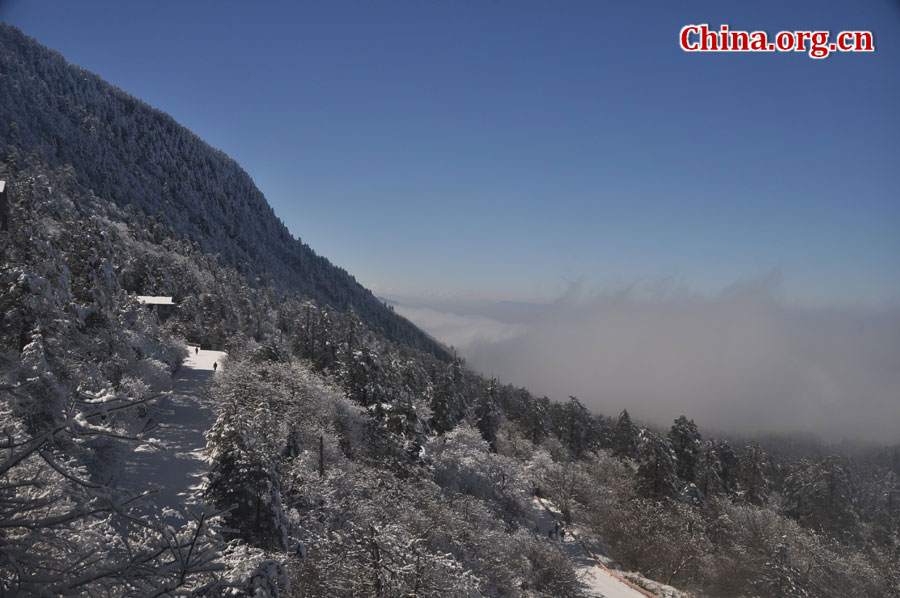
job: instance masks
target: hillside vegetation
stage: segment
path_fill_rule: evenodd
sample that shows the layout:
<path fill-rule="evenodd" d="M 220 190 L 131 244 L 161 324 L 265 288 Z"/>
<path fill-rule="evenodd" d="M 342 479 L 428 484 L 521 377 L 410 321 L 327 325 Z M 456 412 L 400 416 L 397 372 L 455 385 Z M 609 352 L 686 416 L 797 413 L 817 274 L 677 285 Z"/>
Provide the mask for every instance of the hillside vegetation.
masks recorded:
<path fill-rule="evenodd" d="M 571 557 L 537 528 L 534 495 L 546 497 L 593 548 L 643 584 L 648 577 L 701 597 L 900 596 L 900 447 L 843 456 L 823 446 L 800 453 L 786 442 L 740 443 L 704 437 L 690 418 L 681 416 L 667 431 L 638 426 L 626 412 L 610 417 L 590 412 L 574 396 L 561 403 L 478 375 L 386 308 L 346 275 L 289 237 L 240 168 L 171 121 L 5 26 L 0 31 L 3 122 L 0 179 L 9 181 L 11 227 L 0 239 L 0 594 L 119 596 L 586 596 Z M 135 451 L 153 451 L 152 430 L 185 357 L 185 342 L 217 345 L 230 355 L 205 391 L 216 417 L 203 446 L 210 470 L 201 490 L 209 508 L 163 511 L 142 488 L 118 486 L 115 474 Z M 164 322 L 134 299 L 138 295 L 174 295 L 180 305 Z"/>
<path fill-rule="evenodd" d="M 105 82 L 96 75 L 67 62 L 9 25 L 0 24 L 0 148 L 4 148 L 4 158 L 14 164 L 36 151 L 48 167 L 71 166 L 78 195 L 86 199 L 93 193 L 134 214 L 142 214 L 178 237 L 186 236 L 204 252 L 217 256 L 219 262 L 240 272 L 252 287 L 269 286 L 296 293 L 342 310 L 353 308 L 364 322 L 389 338 L 446 357 L 446 352 L 440 345 L 390 309 L 341 268 L 335 266 L 289 233 L 245 171 L 227 155 L 213 148 L 165 114 Z M 75 205 L 76 213 L 88 214 L 81 200 Z M 146 295 L 155 290 L 148 286 Z"/>

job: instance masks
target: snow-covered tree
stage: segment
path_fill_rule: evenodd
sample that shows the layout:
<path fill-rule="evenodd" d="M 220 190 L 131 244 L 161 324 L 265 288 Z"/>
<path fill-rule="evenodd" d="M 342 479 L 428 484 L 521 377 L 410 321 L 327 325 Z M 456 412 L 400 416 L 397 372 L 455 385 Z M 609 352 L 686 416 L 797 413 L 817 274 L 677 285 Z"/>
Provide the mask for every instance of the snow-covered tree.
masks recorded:
<path fill-rule="evenodd" d="M 657 499 L 675 499 L 680 495 L 681 487 L 676 471 L 676 460 L 674 452 L 666 439 L 647 429 L 641 431 L 638 460 L 639 464 L 635 479 L 636 489 L 639 494 L 645 497 Z"/>
<path fill-rule="evenodd" d="M 247 543 L 267 549 L 283 549 L 287 547 L 287 526 L 282 499 L 281 476 L 281 456 L 284 448 L 276 444 L 279 434 L 272 434 L 281 426 L 276 402 L 270 393 L 274 390 L 260 378 L 258 369 L 234 367 L 218 386 L 220 405 L 216 422 L 208 433 L 209 477 L 206 493 L 207 499 L 221 509 L 227 509 L 226 521 Z"/>
<path fill-rule="evenodd" d="M 467 400 L 462 391 L 463 381 L 462 365 L 460 360 L 457 356 L 438 376 L 435 385 L 435 389 L 431 404 L 432 414 L 430 423 L 433 429 L 439 433 L 444 433 L 453 429 L 465 416 L 468 410 Z"/>
<path fill-rule="evenodd" d="M 677 460 L 676 470 L 679 477 L 686 483 L 696 482 L 696 472 L 698 456 L 701 448 L 701 436 L 693 419 L 689 420 L 683 415 L 676 419 L 668 434 L 669 442 L 673 449 Z"/>
<path fill-rule="evenodd" d="M 782 494 L 782 509 L 784 513 L 795 519 L 802 525 L 849 540 L 858 535 L 858 515 L 853 481 L 844 460 L 834 454 L 814 463 L 802 460 L 796 464 L 785 482 Z"/>
<path fill-rule="evenodd" d="M 695 474 L 696 485 L 703 494 L 708 497 L 717 494 L 722 494 L 725 490 L 725 485 L 722 478 L 723 474 L 723 468 L 721 463 L 716 445 L 713 441 L 707 441 L 701 444 L 695 469 L 696 475 Z"/>
<path fill-rule="evenodd" d="M 497 434 L 500 427 L 501 416 L 500 415 L 497 402 L 497 381 L 493 377 L 489 382 L 486 391 L 480 393 L 476 396 L 474 408 L 474 417 L 476 426 L 493 451 L 497 450 Z"/>
<path fill-rule="evenodd" d="M 639 436 L 639 431 L 636 425 L 633 423 L 626 408 L 620 414 L 615 429 L 613 443 L 613 455 L 621 457 L 629 457 L 633 458 L 638 456 Z"/>
<path fill-rule="evenodd" d="M 570 396 L 568 401 L 562 404 L 558 403 L 553 404 L 550 412 L 554 427 L 554 431 L 559 439 L 567 446 L 574 456 L 579 457 L 598 447 L 598 428 L 595 418 L 585 406 L 575 396 Z"/>
<path fill-rule="evenodd" d="M 740 489 L 741 466 L 740 461 L 730 443 L 726 440 L 718 440 L 715 445 L 718 461 L 721 467 L 720 473 L 723 489 L 729 496 L 737 496 Z"/>
<path fill-rule="evenodd" d="M 749 504 L 760 506 L 768 503 L 769 481 L 766 471 L 766 455 L 758 443 L 746 447 L 740 458 L 740 486 L 743 492 L 742 499 Z"/>

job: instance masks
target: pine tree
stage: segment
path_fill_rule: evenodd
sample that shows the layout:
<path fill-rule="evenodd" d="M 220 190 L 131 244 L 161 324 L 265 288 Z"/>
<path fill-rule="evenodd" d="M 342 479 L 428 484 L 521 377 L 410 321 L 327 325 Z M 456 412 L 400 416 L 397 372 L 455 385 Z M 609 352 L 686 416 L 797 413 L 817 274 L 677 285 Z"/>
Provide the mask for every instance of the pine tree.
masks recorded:
<path fill-rule="evenodd" d="M 493 377 L 488 384 L 487 392 L 483 392 L 478 395 L 476 399 L 475 410 L 474 416 L 477 429 L 481 432 L 482 437 L 487 441 L 492 451 L 496 452 L 497 433 L 500 427 L 500 415 L 497 404 L 497 381 Z"/>
<path fill-rule="evenodd" d="M 682 414 L 675 421 L 668 434 L 668 438 L 677 458 L 677 471 L 679 478 L 688 483 L 692 483 L 696 481 L 697 458 L 700 450 L 701 442 L 701 436 L 693 420 L 689 420 Z"/>
<path fill-rule="evenodd" d="M 369 406 L 377 403 L 385 399 L 382 385 L 384 374 L 380 359 L 370 351 L 366 346 L 345 356 L 343 360 L 341 376 L 342 384 L 349 398 L 364 406 Z"/>
<path fill-rule="evenodd" d="M 580 458 L 586 453 L 595 449 L 597 445 L 598 433 L 594 417 L 586 407 L 574 396 L 570 396 L 568 401 L 562 404 L 554 403 L 551 407 L 551 417 L 556 435 L 567 447 L 576 458 Z"/>
<path fill-rule="evenodd" d="M 679 496 L 681 488 L 676 471 L 676 461 L 674 453 L 667 440 L 655 433 L 645 429 L 641 433 L 638 461 L 639 465 L 635 480 L 637 492 L 644 497 L 656 499 L 674 499 Z"/>
<path fill-rule="evenodd" d="M 281 454 L 273 454 L 267 444 L 272 424 L 264 397 L 248 400 L 237 400 L 233 397 L 227 397 L 214 425 L 207 434 L 208 443 L 207 451 L 210 457 L 209 478 L 206 494 L 208 501 L 222 509 L 230 509 L 226 517 L 228 526 L 237 530 L 240 537 L 251 544 L 267 549 L 285 549 L 287 544 L 286 529 L 286 518 L 283 511 L 281 492 Z"/>
<path fill-rule="evenodd" d="M 639 432 L 637 426 L 633 424 L 627 409 L 621 412 L 616 425 L 613 443 L 613 456 L 635 458 L 638 454 L 638 442 Z"/>
<path fill-rule="evenodd" d="M 766 472 L 766 455 L 758 443 L 746 447 L 740 459 L 740 485 L 743 493 L 742 497 L 744 502 L 759 506 L 768 504 L 769 481 Z"/>
<path fill-rule="evenodd" d="M 801 582 L 801 573 L 791 562 L 788 550 L 788 546 L 784 543 L 779 543 L 775 548 L 775 553 L 771 555 L 761 572 L 761 580 L 753 584 L 753 589 L 763 595 L 781 598 L 807 598 L 811 595 L 803 586 Z"/>
<path fill-rule="evenodd" d="M 874 526 L 873 533 L 878 543 L 886 547 L 895 554 L 900 543 L 900 480 L 894 472 L 889 472 L 878 483 L 878 493 L 875 501 L 873 517 Z"/>
<path fill-rule="evenodd" d="M 533 397 L 525 389 L 517 389 L 516 393 L 520 399 L 513 408 L 507 410 L 511 418 L 518 422 L 529 441 L 535 444 L 540 444 L 552 431 L 552 421 L 550 417 L 550 400 L 546 397 Z"/>
<path fill-rule="evenodd" d="M 717 494 L 723 493 L 725 489 L 725 485 L 722 478 L 722 465 L 719 459 L 719 454 L 713 441 L 707 441 L 702 444 L 698 457 L 696 468 L 696 486 L 708 497 Z"/>
<path fill-rule="evenodd" d="M 856 507 L 854 485 L 847 465 L 843 459 L 835 455 L 831 455 L 815 463 L 803 460 L 796 464 L 784 483 L 782 507 L 783 512 L 805 526 L 826 533 L 843 540 L 851 540 L 858 535 L 858 513 Z"/>
<path fill-rule="evenodd" d="M 442 434 L 452 430 L 465 416 L 467 409 L 465 398 L 461 391 L 463 380 L 460 358 L 455 357 L 439 376 L 431 403 L 432 413 L 430 424 L 435 431 Z"/>
<path fill-rule="evenodd" d="M 737 496 L 740 490 L 740 483 L 741 469 L 740 462 L 731 445 L 727 440 L 720 440 L 716 442 L 715 448 L 718 460 L 721 466 L 721 479 L 724 492 L 728 495 L 733 497 Z"/>

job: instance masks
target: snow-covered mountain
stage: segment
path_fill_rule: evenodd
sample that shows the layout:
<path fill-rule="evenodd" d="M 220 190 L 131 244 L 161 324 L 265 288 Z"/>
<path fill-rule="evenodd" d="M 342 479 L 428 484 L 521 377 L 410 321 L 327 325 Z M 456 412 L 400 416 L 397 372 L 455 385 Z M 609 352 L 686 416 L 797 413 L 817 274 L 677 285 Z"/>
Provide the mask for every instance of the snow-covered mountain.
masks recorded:
<path fill-rule="evenodd" d="M 169 227 L 178 235 L 188 235 L 205 252 L 219 255 L 221 262 L 242 272 L 253 286 L 271 284 L 279 289 L 305 296 L 343 311 L 352 307 L 366 324 L 390 338 L 445 357 L 446 350 L 404 318 L 396 314 L 346 272 L 291 235 L 244 170 L 223 152 L 216 150 L 170 117 L 66 60 L 9 25 L 0 25 L 0 161 L 20 160 L 37 151 L 50 167 L 72 165 L 82 194 L 93 193 L 135 213 L 144 213 Z"/>
<path fill-rule="evenodd" d="M 0 42 L 0 176 L 8 190 L 11 224 L 0 240 L 0 596 L 156 596 L 560 598 L 811 597 L 900 596 L 900 446 L 854 457 L 831 454 L 831 447 L 798 448 L 797 439 L 759 443 L 705 437 L 689 417 L 680 416 L 668 431 L 641 426 L 624 411 L 616 419 L 589 411 L 575 396 L 562 403 L 475 374 L 332 265 L 289 236 L 240 167 L 171 120 L 30 40 L 11 27 L 1 26 Z M 177 310 L 161 311 L 168 297 L 152 307 L 135 295 L 170 295 L 179 299 Z"/>

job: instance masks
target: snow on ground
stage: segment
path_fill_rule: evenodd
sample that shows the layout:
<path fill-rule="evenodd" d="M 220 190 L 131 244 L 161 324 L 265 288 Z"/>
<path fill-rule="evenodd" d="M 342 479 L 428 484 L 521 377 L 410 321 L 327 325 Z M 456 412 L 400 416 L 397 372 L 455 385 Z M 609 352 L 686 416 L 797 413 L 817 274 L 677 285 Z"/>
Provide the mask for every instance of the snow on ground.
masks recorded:
<path fill-rule="evenodd" d="M 160 411 L 152 417 L 155 427 L 148 435 L 159 449 L 134 451 L 128 455 L 114 484 L 138 494 L 154 489 L 156 493 L 144 500 L 171 514 L 167 516 L 168 523 L 176 523 L 178 518 L 171 513 L 180 512 L 187 508 L 197 511 L 205 510 L 200 494 L 207 466 L 203 452 L 206 445 L 204 434 L 214 423 L 214 413 L 205 389 L 215 374 L 213 365 L 217 364 L 220 372 L 226 352 L 197 350 L 190 346 L 190 354 L 173 381 L 173 390 L 170 396 L 159 405 Z"/>
<path fill-rule="evenodd" d="M 218 363 L 221 368 L 223 359 L 228 355 L 224 351 L 199 350 L 199 353 L 195 353 L 196 347 L 189 346 L 190 355 L 183 365 L 181 372 L 183 372 L 185 368 L 191 368 L 197 370 L 204 370 L 210 372 L 214 370 L 214 364 Z M 181 373 L 179 373 L 178 378 L 181 378 Z"/>
<path fill-rule="evenodd" d="M 647 598 L 653 594 L 643 593 L 627 585 L 615 577 L 618 573 L 607 570 L 600 563 L 601 557 L 588 552 L 571 534 L 565 533 L 562 537 L 555 539 L 560 549 L 568 555 L 575 568 L 576 573 L 583 584 L 586 595 L 596 598 Z M 548 502 L 535 498 L 533 502 L 536 522 L 539 530 L 545 537 L 556 528 L 557 522 L 562 523 L 562 515 Z"/>
<path fill-rule="evenodd" d="M 215 364 L 220 371 L 226 352 L 197 350 L 189 346 L 190 354 L 175 377 L 171 396 L 159 406 L 161 410 L 153 417 L 156 426 L 150 434 L 153 444 L 160 448 L 134 451 L 128 455 L 114 483 L 137 494 L 152 490 L 156 491 L 147 501 L 165 513 L 167 523 L 178 524 L 181 516 L 174 514 L 189 509 L 195 512 L 207 510 L 201 495 L 207 465 L 203 451 L 206 445 L 205 432 L 212 426 L 214 419 L 213 409 L 205 390 L 216 373 Z M 619 573 L 605 569 L 600 562 L 606 558 L 588 552 L 571 534 L 567 533 L 553 540 L 570 557 L 587 595 L 596 598 L 647 598 L 653 594 L 640 592 L 616 578 Z M 535 521 L 541 534 L 546 537 L 563 518 L 551 503 L 536 498 L 533 504 Z M 660 596 L 679 596 L 677 590 L 659 585 Z"/>

